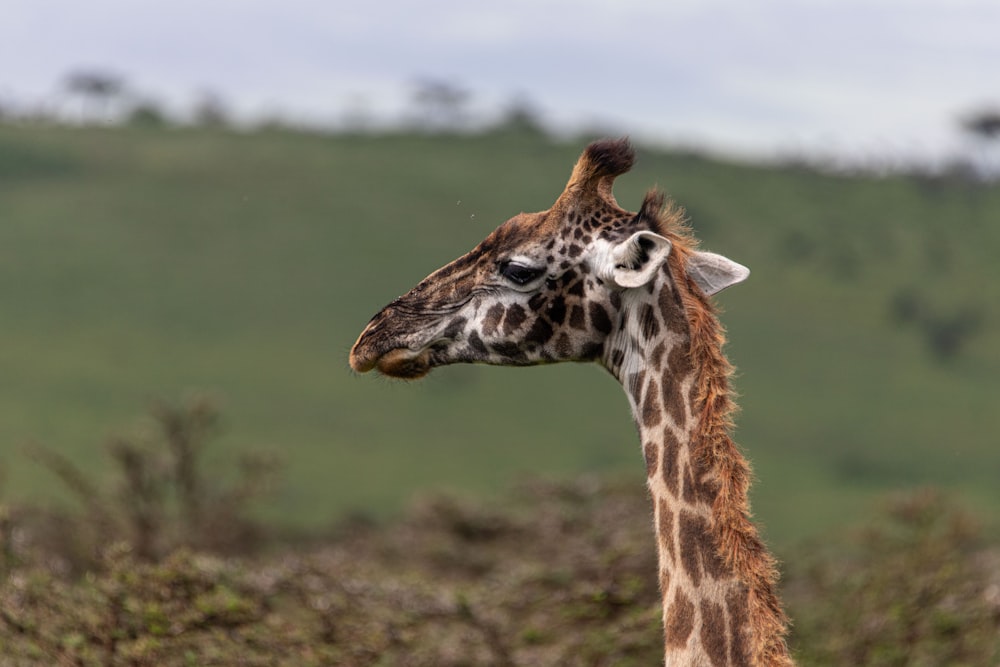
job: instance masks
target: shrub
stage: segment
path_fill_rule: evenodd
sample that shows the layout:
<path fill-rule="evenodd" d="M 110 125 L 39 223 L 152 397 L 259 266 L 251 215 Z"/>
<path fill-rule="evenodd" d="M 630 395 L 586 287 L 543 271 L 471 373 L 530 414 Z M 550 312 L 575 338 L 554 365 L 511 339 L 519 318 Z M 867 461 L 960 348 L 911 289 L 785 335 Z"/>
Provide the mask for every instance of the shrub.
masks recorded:
<path fill-rule="evenodd" d="M 873 667 L 957 665 L 994 665 L 1000 658 L 1000 553 L 984 549 L 979 529 L 966 514 L 950 505 L 938 492 L 926 491 L 895 498 L 888 504 L 886 517 L 845 540 L 834 536 L 825 546 L 801 551 L 788 567 L 787 599 L 795 622 L 793 645 L 797 646 L 805 665 L 865 665 Z"/>
<path fill-rule="evenodd" d="M 20 507 L 13 519 L 28 536 L 25 542 L 77 573 L 100 566 L 102 549 L 115 542 L 125 542 L 137 559 L 154 561 L 182 546 L 217 553 L 250 553 L 262 544 L 262 526 L 252 517 L 252 504 L 270 491 L 280 468 L 275 457 L 252 452 L 241 456 L 229 470 L 210 473 L 203 468 L 204 453 L 220 429 L 219 413 L 213 402 L 201 396 L 176 405 L 158 401 L 152 408 L 153 430 L 111 437 L 107 449 L 115 479 L 112 484 L 100 484 L 55 450 L 37 444 L 28 449 L 30 456 L 58 477 L 77 502 L 74 506 L 48 509 Z"/>

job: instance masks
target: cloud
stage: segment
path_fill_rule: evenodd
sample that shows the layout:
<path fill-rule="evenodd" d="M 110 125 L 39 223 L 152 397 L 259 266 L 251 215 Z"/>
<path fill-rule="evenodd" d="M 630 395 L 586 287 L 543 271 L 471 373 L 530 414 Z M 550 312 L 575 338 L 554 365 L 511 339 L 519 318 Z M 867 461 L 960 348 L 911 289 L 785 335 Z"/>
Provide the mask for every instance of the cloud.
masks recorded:
<path fill-rule="evenodd" d="M 948 151 L 954 116 L 965 107 L 1000 97 L 994 66 L 1000 59 L 1000 6 L 992 0 L 779 0 L 750 4 L 729 0 L 655 2 L 643 0 L 512 0 L 502 5 L 438 0 L 341 4 L 302 0 L 179 0 L 137 3 L 130 0 L 7 0 L 0 28 L 0 92 L 23 96 L 51 94 L 67 71 L 80 66 L 107 67 L 124 74 L 137 86 L 177 99 L 205 88 L 217 89 L 242 110 L 276 109 L 316 118 L 338 114 L 349 101 L 363 98 L 373 110 L 397 114 L 415 78 L 436 76 L 467 87 L 488 104 L 523 94 L 564 125 L 604 117 L 676 140 L 696 135 L 745 149 L 796 141 L 817 142 L 923 142 Z"/>

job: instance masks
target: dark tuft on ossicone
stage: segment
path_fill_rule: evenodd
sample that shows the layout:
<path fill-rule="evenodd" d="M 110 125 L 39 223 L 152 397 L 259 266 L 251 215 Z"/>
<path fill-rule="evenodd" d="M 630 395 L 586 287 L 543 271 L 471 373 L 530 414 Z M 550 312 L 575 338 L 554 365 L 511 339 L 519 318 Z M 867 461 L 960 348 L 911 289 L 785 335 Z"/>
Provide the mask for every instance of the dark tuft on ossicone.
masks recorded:
<path fill-rule="evenodd" d="M 627 137 L 616 139 L 605 139 L 594 142 L 587 146 L 584 153 L 585 159 L 590 165 L 594 177 L 617 176 L 629 171 L 635 163 L 635 151 Z"/>

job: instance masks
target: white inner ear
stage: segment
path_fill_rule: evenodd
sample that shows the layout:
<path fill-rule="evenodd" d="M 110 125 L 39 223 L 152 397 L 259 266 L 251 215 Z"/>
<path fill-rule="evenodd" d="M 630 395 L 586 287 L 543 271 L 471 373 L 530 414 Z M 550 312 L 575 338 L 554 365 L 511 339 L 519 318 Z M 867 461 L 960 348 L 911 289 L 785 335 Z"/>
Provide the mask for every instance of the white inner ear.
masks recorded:
<path fill-rule="evenodd" d="M 612 247 L 610 257 L 612 265 L 609 272 L 614 282 L 622 288 L 631 288 L 643 286 L 652 280 L 669 255 L 672 246 L 670 241 L 664 237 L 651 231 L 642 231 L 634 234 L 624 241 Z"/>
<path fill-rule="evenodd" d="M 687 273 L 704 292 L 709 295 L 715 294 L 728 287 L 746 280 L 750 273 L 750 269 L 719 254 L 697 251 L 689 257 L 687 265 Z"/>

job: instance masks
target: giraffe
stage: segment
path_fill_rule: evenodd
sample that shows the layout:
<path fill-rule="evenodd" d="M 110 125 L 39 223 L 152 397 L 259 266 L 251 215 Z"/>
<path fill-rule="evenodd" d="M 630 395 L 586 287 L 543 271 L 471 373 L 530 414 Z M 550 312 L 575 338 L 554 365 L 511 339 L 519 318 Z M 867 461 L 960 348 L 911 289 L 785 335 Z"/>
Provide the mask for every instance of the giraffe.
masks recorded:
<path fill-rule="evenodd" d="M 623 385 L 640 436 L 653 512 L 663 610 L 665 664 L 722 667 L 794 665 L 786 645 L 787 621 L 776 593 L 777 567 L 750 520 L 748 498 L 750 467 L 730 436 L 734 406 L 729 384 L 732 368 L 722 352 L 725 337 L 709 296 L 746 279 L 750 270 L 720 255 L 698 250 L 681 209 L 654 188 L 647 193 L 638 212 L 623 211 L 612 194 L 613 181 L 632 167 L 636 155 L 628 139 L 594 141 L 581 155 L 562 194 L 548 211 L 518 214 L 494 230 L 477 247 L 432 274 L 374 315 L 351 349 L 349 363 L 356 372 L 378 371 L 387 376 L 415 380 L 439 366 L 460 362 L 524 365 L 569 361 L 598 362 Z"/>

